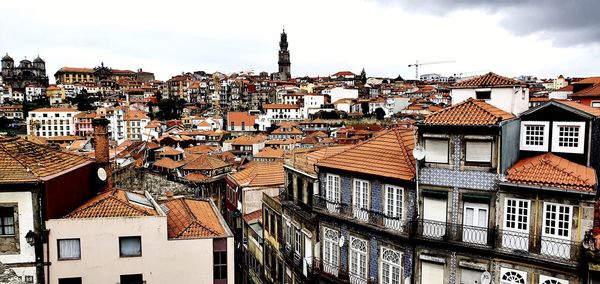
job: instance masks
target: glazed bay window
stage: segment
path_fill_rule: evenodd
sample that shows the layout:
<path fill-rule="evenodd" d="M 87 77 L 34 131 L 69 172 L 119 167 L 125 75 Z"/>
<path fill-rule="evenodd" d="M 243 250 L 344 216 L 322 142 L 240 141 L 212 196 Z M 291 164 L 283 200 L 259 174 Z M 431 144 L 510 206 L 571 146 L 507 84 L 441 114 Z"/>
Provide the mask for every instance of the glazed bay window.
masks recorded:
<path fill-rule="evenodd" d="M 15 235 L 14 211 L 14 207 L 0 207 L 0 236 L 11 236 Z"/>
<path fill-rule="evenodd" d="M 558 152 L 571 153 L 576 153 L 580 154 L 584 152 L 585 122 L 553 122 L 552 147 L 552 151 Z"/>
<path fill-rule="evenodd" d="M 425 162 L 432 163 L 448 163 L 449 157 L 449 139 L 440 139 L 426 138 L 425 141 L 425 147 L 426 151 Z"/>
<path fill-rule="evenodd" d="M 472 141 L 466 141 L 466 150 L 465 156 L 466 162 L 475 163 L 491 163 L 492 159 L 492 141 L 476 141 L 470 140 Z"/>
<path fill-rule="evenodd" d="M 129 236 L 127 237 L 119 237 L 119 241 L 120 255 L 122 257 L 138 257 L 142 255 L 141 238 L 140 236 Z"/>
<path fill-rule="evenodd" d="M 521 134 L 520 149 L 530 151 L 540 151 L 547 152 L 549 143 L 548 141 L 549 133 L 549 121 L 521 121 Z"/>
<path fill-rule="evenodd" d="M 57 240 L 58 246 L 58 260 L 74 260 L 81 259 L 80 239 L 76 238 L 77 239 L 61 239 Z"/>
<path fill-rule="evenodd" d="M 350 283 L 364 283 L 367 279 L 367 268 L 368 264 L 367 253 L 367 241 L 359 238 L 350 237 L 350 259 L 349 263 L 350 269 Z"/>

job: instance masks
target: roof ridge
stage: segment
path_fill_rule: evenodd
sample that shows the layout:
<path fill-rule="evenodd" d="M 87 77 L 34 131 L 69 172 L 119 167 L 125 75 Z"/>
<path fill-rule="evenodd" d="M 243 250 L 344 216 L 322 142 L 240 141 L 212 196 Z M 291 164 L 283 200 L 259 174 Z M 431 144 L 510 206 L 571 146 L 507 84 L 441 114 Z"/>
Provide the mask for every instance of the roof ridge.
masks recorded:
<path fill-rule="evenodd" d="M 543 157 L 540 161 L 544 162 L 552 167 L 557 170 L 586 184 L 587 184 L 587 179 L 582 178 L 579 174 L 577 176 L 575 171 L 567 171 L 567 170 L 566 166 L 561 168 L 559 162 L 552 161 L 552 158 L 557 158 L 561 160 L 565 160 L 567 163 L 571 163 L 576 165 L 577 166 L 587 167 L 563 158 L 553 154 L 554 153 L 548 152 Z"/>
<path fill-rule="evenodd" d="M 366 144 L 379 137 L 382 136 L 392 130 L 393 129 L 386 129 L 382 131 L 381 131 L 377 134 L 371 138 L 367 140 L 361 141 L 358 143 L 348 148 L 333 155 L 320 159 L 319 159 L 317 163 L 321 163 L 320 162 L 334 157 L 343 153 L 351 150 L 359 146 Z"/>
<path fill-rule="evenodd" d="M 28 173 L 32 175 L 35 179 L 39 181 L 40 180 L 38 176 L 32 173 L 30 169 L 19 159 L 14 155 L 12 154 L 5 148 L 3 143 L 0 143 L 0 149 L 2 149 L 4 153 L 5 153 L 12 158 L 17 161 L 17 163 L 21 165 Z M 13 142 L 14 141 L 16 142 L 20 141 L 20 138 L 14 138 Z"/>

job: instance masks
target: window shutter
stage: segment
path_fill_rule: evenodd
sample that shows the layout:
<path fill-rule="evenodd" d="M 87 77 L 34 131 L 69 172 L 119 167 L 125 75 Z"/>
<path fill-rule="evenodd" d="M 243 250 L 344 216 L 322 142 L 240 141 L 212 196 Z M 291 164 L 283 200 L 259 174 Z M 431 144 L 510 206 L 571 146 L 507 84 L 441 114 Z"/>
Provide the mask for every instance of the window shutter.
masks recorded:
<path fill-rule="evenodd" d="M 471 162 L 491 162 L 491 147 L 492 143 L 488 141 L 484 142 L 476 141 L 478 142 L 472 141 L 466 141 L 466 161 Z"/>
<path fill-rule="evenodd" d="M 425 142 L 426 154 L 425 161 L 435 163 L 448 163 L 448 140 L 436 139 L 426 139 Z"/>

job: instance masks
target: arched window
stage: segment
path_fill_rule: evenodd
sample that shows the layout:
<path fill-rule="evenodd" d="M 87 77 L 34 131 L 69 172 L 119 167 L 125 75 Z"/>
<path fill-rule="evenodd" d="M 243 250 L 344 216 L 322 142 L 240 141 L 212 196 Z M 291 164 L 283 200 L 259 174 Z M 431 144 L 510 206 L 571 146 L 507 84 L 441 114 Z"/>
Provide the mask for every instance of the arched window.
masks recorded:
<path fill-rule="evenodd" d="M 381 250 L 381 264 L 380 279 L 380 283 L 385 284 L 400 283 L 401 275 L 401 264 L 402 254 L 398 251 L 390 249 L 383 247 Z"/>
<path fill-rule="evenodd" d="M 500 283 L 503 284 L 525 284 L 526 282 L 526 273 L 522 271 L 515 270 L 502 268 L 501 270 L 501 274 Z"/>

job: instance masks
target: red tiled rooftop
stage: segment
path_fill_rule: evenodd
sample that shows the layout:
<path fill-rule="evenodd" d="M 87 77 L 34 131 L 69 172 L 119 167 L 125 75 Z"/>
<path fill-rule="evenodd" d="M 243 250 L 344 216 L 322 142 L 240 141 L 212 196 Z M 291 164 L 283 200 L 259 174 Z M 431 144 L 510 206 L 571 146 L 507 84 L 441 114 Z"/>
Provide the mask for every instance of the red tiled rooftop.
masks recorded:
<path fill-rule="evenodd" d="M 167 217 L 168 235 L 168 239 L 194 239 L 212 237 L 221 237 L 226 235 L 226 230 L 210 201 L 185 198 L 172 198 L 160 203 L 168 209 L 166 213 Z"/>
<path fill-rule="evenodd" d="M 497 125 L 501 121 L 514 118 L 513 114 L 501 110 L 482 100 L 478 100 L 471 98 L 455 105 L 436 111 L 424 119 L 424 124 L 429 125 L 456 125 L 467 126 L 490 125 Z"/>
<path fill-rule="evenodd" d="M 492 72 L 469 79 L 464 80 L 456 83 L 452 86 L 453 88 L 470 87 L 511 87 L 517 85 L 524 85 L 521 81 L 516 80 L 499 75 Z"/>

